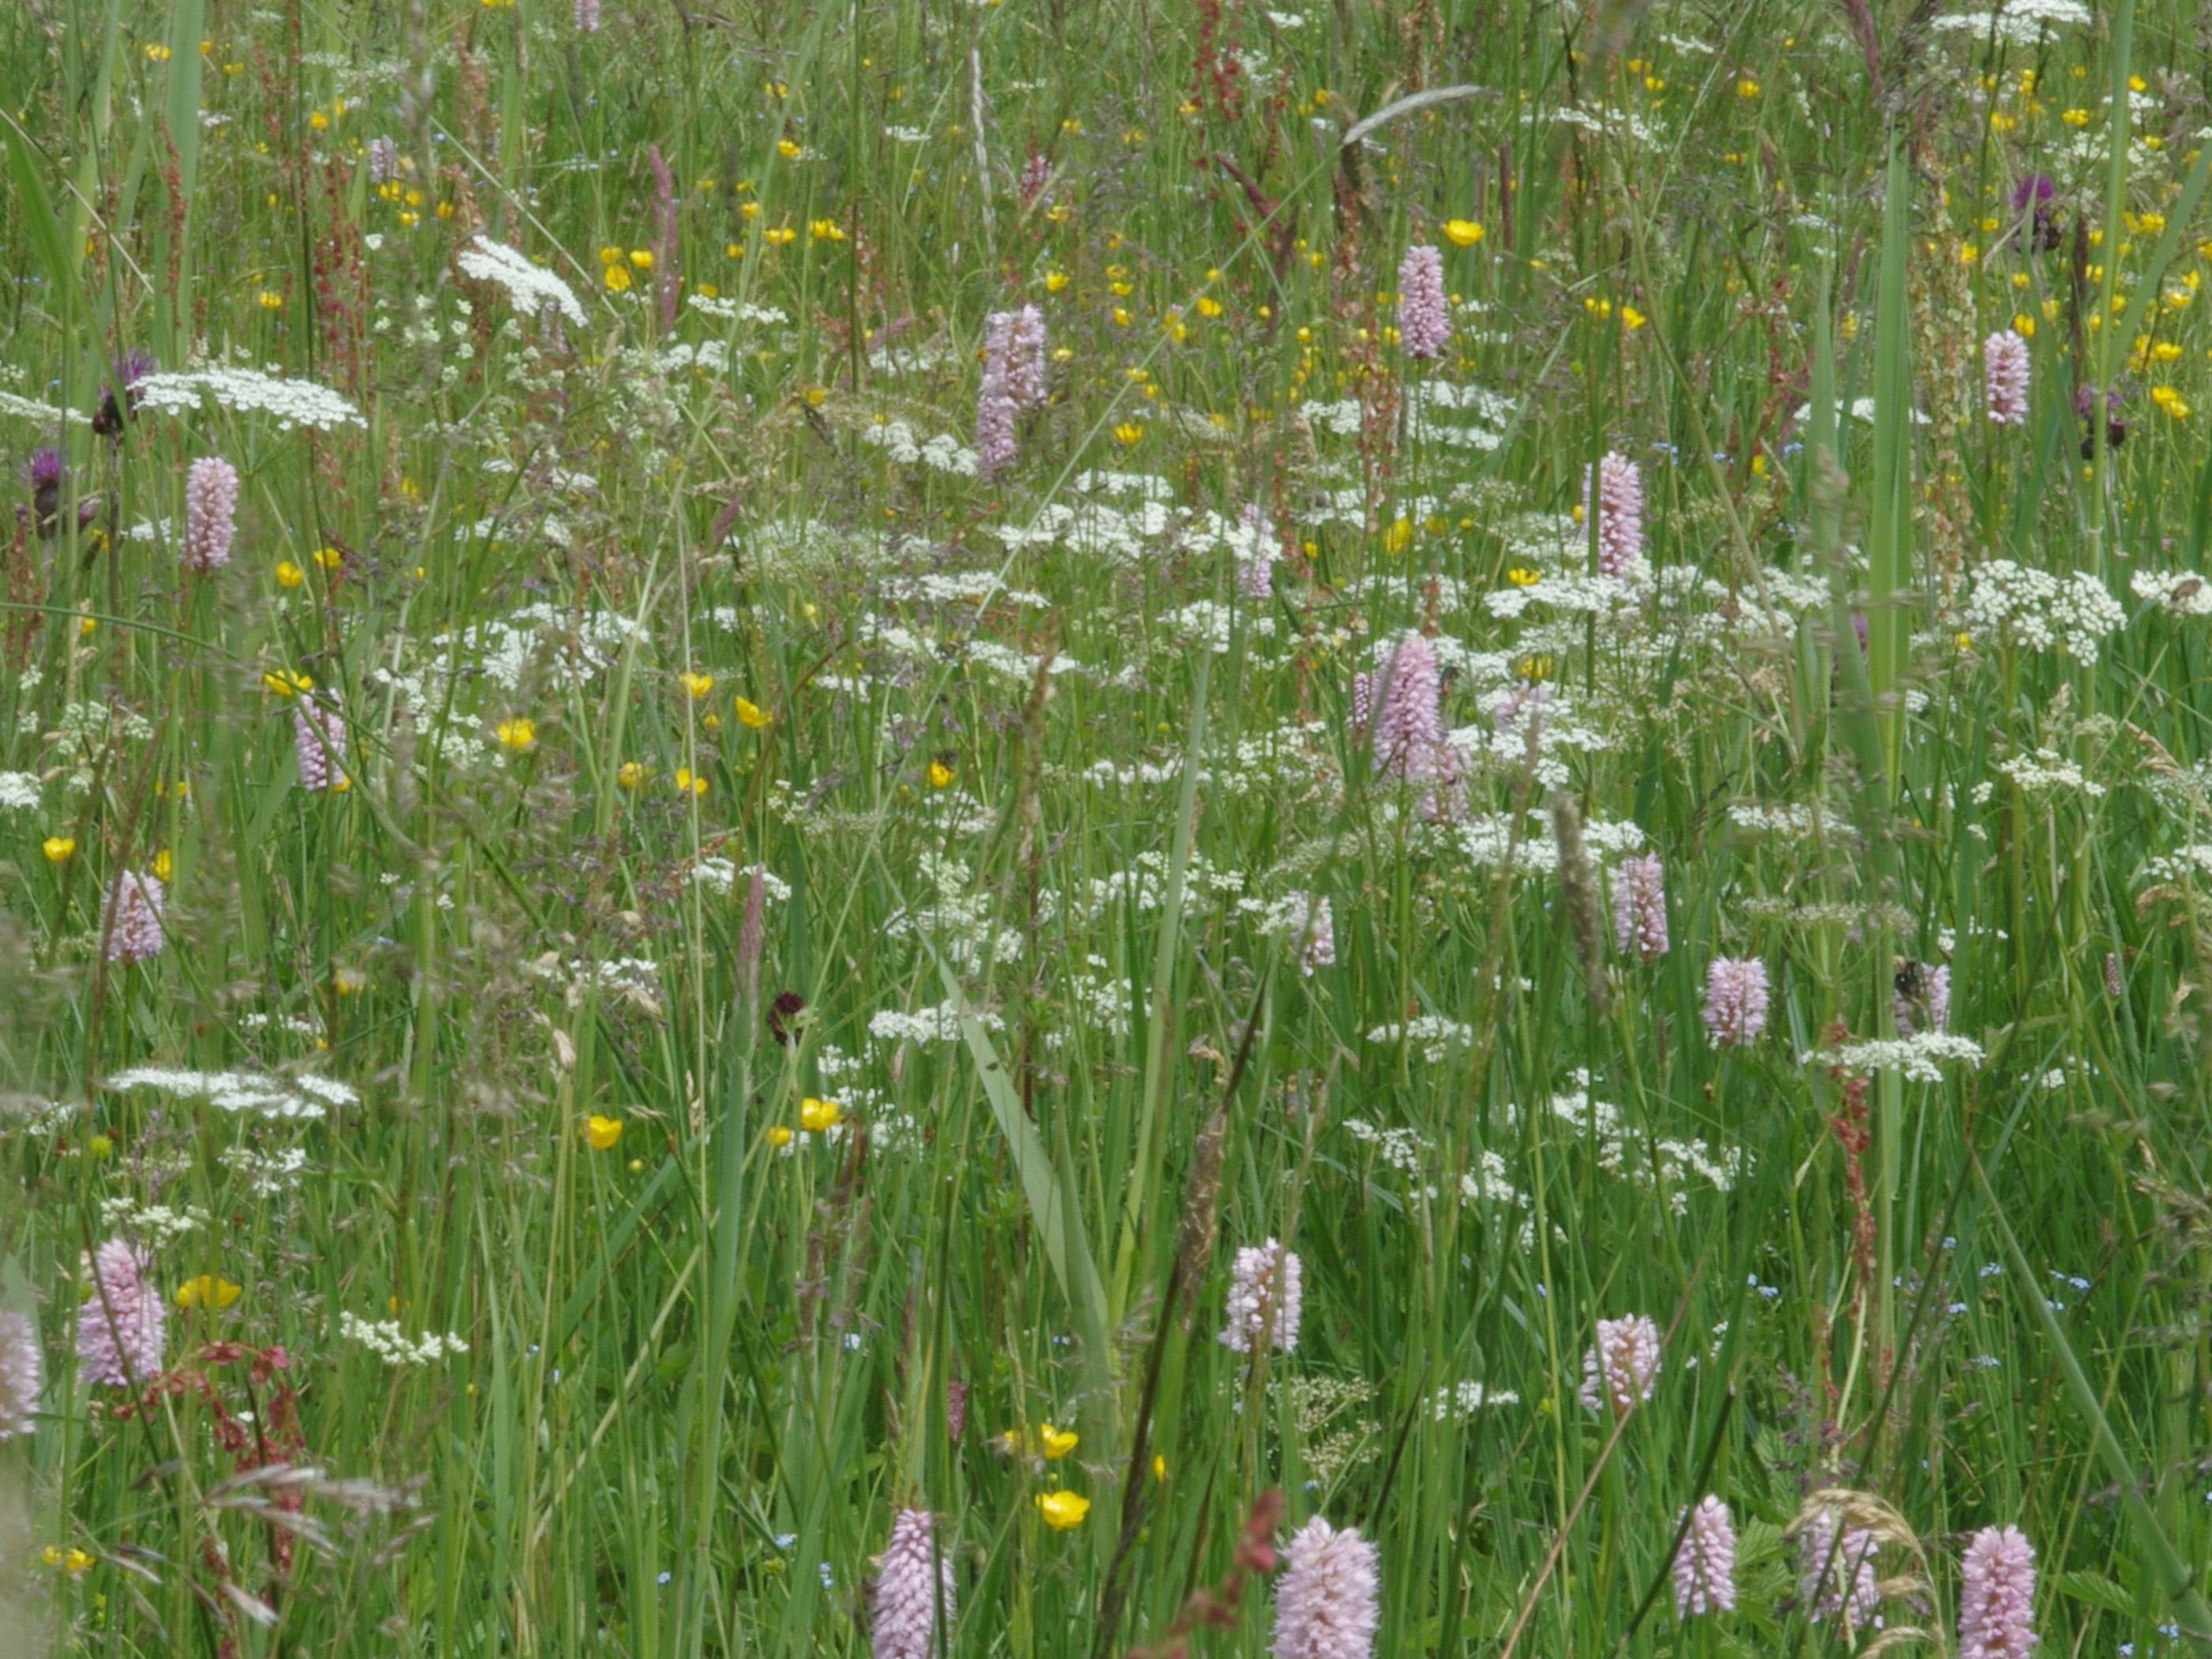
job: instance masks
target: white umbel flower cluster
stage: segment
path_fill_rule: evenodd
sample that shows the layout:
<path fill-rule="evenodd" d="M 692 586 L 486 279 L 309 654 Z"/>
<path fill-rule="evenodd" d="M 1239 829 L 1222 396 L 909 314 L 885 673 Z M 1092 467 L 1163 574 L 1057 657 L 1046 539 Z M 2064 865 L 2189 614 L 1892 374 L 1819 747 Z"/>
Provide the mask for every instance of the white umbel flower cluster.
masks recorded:
<path fill-rule="evenodd" d="M 2125 623 L 2125 612 L 2095 577 L 2080 570 L 2061 577 L 2007 560 L 1991 560 L 1978 568 L 1965 605 L 1964 621 L 1977 643 L 2002 640 L 2034 652 L 2057 647 L 2078 656 L 2094 657 L 2101 641 Z"/>
<path fill-rule="evenodd" d="M 266 414 L 274 416 L 282 430 L 301 426 L 327 431 L 347 426 L 366 427 L 366 421 L 356 408 L 338 392 L 310 380 L 277 377 L 246 368 L 222 368 L 149 374 L 135 382 L 131 388 L 141 408 L 177 414 L 199 409 L 204 395 L 231 412 Z"/>
<path fill-rule="evenodd" d="M 344 1339 L 360 1342 L 391 1366 L 410 1367 L 432 1364 L 447 1357 L 467 1353 L 469 1346 L 456 1334 L 427 1333 L 418 1338 L 408 1338 L 397 1321 L 368 1322 L 347 1310 L 340 1315 L 340 1332 Z"/>
<path fill-rule="evenodd" d="M 287 1079 L 239 1071 L 202 1073 L 172 1067 L 141 1066 L 113 1075 L 105 1085 L 110 1091 L 149 1089 L 180 1098 L 203 1101 L 225 1112 L 285 1119 L 321 1119 L 330 1108 L 357 1105 L 360 1097 L 349 1085 L 311 1074 Z"/>
<path fill-rule="evenodd" d="M 465 275 L 504 288 L 517 311 L 535 318 L 550 305 L 574 326 L 583 327 L 588 323 L 586 311 L 568 283 L 554 272 L 534 264 L 520 252 L 479 233 L 456 258 Z"/>

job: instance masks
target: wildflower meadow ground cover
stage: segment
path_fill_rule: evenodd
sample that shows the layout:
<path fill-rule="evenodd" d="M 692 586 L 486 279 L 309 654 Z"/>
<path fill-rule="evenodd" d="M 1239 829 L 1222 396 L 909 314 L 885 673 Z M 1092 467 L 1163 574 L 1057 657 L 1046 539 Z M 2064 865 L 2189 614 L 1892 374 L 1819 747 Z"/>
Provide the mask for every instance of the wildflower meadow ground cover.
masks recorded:
<path fill-rule="evenodd" d="M 0 1656 L 1198 1656 L 2158 1654 L 2212 1647 L 2212 35 L 2184 0 L 20 0 L 0 9 Z"/>

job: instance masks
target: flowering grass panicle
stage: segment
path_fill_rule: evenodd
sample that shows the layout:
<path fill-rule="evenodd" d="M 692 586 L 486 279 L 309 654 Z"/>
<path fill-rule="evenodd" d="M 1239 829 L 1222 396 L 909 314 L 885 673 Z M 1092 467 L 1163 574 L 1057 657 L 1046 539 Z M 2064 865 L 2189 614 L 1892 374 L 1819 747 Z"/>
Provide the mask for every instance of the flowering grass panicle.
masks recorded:
<path fill-rule="evenodd" d="M 1975 1533 L 1964 1553 L 1959 1622 L 1959 1659 L 2027 1659 L 2037 1640 L 2032 1620 L 2035 1577 L 2033 1547 L 2017 1527 L 1986 1527 Z"/>
<path fill-rule="evenodd" d="M 1417 244 L 1408 247 L 1400 266 L 1397 315 L 1401 343 L 1407 355 L 1422 360 L 1440 357 L 1451 338 L 1451 326 L 1440 252 L 1431 245 Z"/>
<path fill-rule="evenodd" d="M 143 1250 L 128 1241 L 112 1237 L 83 1259 L 84 1273 L 94 1281 L 90 1293 L 80 1308 L 76 1341 L 81 1372 L 90 1382 L 113 1386 L 142 1386 L 161 1374 L 165 1362 L 166 1312 L 159 1290 L 146 1280 L 151 1265 Z"/>
<path fill-rule="evenodd" d="M 1735 1604 L 1735 1535 L 1728 1506 L 1718 1497 L 1708 1494 L 1690 1511 L 1687 1526 L 1672 1565 L 1677 1618 L 1685 1619 L 1719 1610 L 1732 1610 Z"/>
<path fill-rule="evenodd" d="M 1866 1626 L 1879 1609 L 1881 1594 L 1874 1561 L 1879 1546 L 1871 1534 L 1860 1527 L 1839 1524 L 1834 1512 L 1823 1510 L 1804 1523 L 1798 1534 L 1799 1595 L 1812 1621 L 1823 1622 L 1842 1616 L 1854 1630 Z"/>
<path fill-rule="evenodd" d="M 1277 1586 L 1273 1650 L 1276 1659 L 1367 1659 L 1372 1651 L 1377 1625 L 1378 1562 L 1376 1547 L 1354 1528 L 1335 1528 L 1323 1517 L 1316 1515 L 1291 1537 L 1284 1550 L 1284 1568 Z"/>
<path fill-rule="evenodd" d="M 110 890 L 106 955 L 108 961 L 126 964 L 143 963 L 159 954 L 166 944 L 164 917 L 166 898 L 163 881 L 150 872 L 125 870 L 118 873 Z"/>
<path fill-rule="evenodd" d="M 11 1309 L 0 1310 L 0 1441 L 30 1434 L 34 1430 L 39 1399 L 43 1385 L 43 1361 L 36 1324 L 29 1316 Z"/>
<path fill-rule="evenodd" d="M 240 487 L 239 476 L 234 465 L 221 458 L 209 456 L 191 464 L 185 483 L 185 526 L 182 550 L 184 562 L 195 569 L 209 572 L 226 565 L 229 561 L 235 529 L 235 514 Z"/>
<path fill-rule="evenodd" d="M 1755 1041 L 1765 1029 L 1768 1010 L 1768 980 L 1765 966 L 1760 958 L 1717 957 L 1709 968 L 1703 1019 L 1716 1046 L 1744 1046 Z"/>
<path fill-rule="evenodd" d="M 2008 329 L 1990 333 L 1983 345 L 1986 419 L 1993 425 L 2021 425 L 2026 423 L 2031 368 L 2027 339 Z"/>
<path fill-rule="evenodd" d="M 875 1573 L 868 1600 L 870 1644 L 873 1659 L 929 1659 L 936 1650 L 939 1607 L 948 1625 L 954 1615 L 956 1587 L 951 1561 L 940 1554 L 934 1541 L 934 1518 L 928 1510 L 908 1507 L 896 1513 L 884 1551 L 874 1559 Z"/>
<path fill-rule="evenodd" d="M 1613 921 L 1617 948 L 1625 954 L 1632 952 L 1642 961 L 1650 964 L 1666 954 L 1669 945 L 1662 860 L 1656 854 L 1646 854 L 1625 860 L 1616 871 L 1613 891 Z"/>
<path fill-rule="evenodd" d="M 1607 452 L 1596 465 L 1596 487 L 1593 493 L 1587 475 L 1584 487 L 1585 512 L 1595 513 L 1597 566 L 1600 574 L 1618 579 L 1626 576 L 1644 557 L 1644 492 L 1640 466 L 1618 452 Z"/>
<path fill-rule="evenodd" d="M 1595 1342 L 1585 1352 L 1579 1400 L 1591 1412 L 1608 1407 L 1616 1417 L 1623 1417 L 1652 1395 L 1661 1363 L 1660 1334 L 1654 1322 L 1647 1316 L 1636 1315 L 1597 1322 Z"/>
<path fill-rule="evenodd" d="M 1260 1247 L 1243 1247 L 1236 1253 L 1225 1307 L 1225 1323 L 1218 1340 L 1236 1352 L 1247 1353 L 1271 1347 L 1277 1352 L 1291 1352 L 1296 1348 L 1302 1302 L 1302 1266 L 1298 1256 L 1270 1237 Z"/>

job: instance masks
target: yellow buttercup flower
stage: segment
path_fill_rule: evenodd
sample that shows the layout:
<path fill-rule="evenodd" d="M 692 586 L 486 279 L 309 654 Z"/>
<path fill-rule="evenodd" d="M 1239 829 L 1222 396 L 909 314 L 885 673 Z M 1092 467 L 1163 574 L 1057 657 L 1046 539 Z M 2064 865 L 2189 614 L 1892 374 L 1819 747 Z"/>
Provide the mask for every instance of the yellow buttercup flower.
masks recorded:
<path fill-rule="evenodd" d="M 706 696 L 713 688 L 715 681 L 710 673 L 687 670 L 679 676 L 679 681 L 689 696 L 695 701 Z"/>
<path fill-rule="evenodd" d="M 94 1558 L 81 1548 L 70 1547 L 66 1549 L 54 1546 L 47 1546 L 40 1554 L 45 1565 L 62 1569 L 71 1574 L 79 1574 L 89 1569 L 94 1563 Z"/>
<path fill-rule="evenodd" d="M 1058 1430 L 1048 1422 L 1039 1425 L 1039 1444 L 1042 1455 L 1048 1461 L 1063 1456 L 1079 1443 L 1079 1435 L 1073 1431 Z"/>
<path fill-rule="evenodd" d="M 1533 586 L 1540 580 L 1540 573 L 1535 569 L 1522 566 L 1516 566 L 1507 569 L 1506 575 L 1509 581 L 1517 586 Z"/>
<path fill-rule="evenodd" d="M 503 747 L 518 753 L 527 751 L 535 747 L 536 742 L 534 720 L 527 717 L 518 716 L 498 723 L 495 728 L 497 738 Z"/>
<path fill-rule="evenodd" d="M 1486 233 L 1484 226 L 1479 222 L 1455 217 L 1446 222 L 1442 228 L 1444 237 L 1455 246 L 1463 248 L 1471 246 L 1483 239 Z"/>
<path fill-rule="evenodd" d="M 1091 1500 L 1073 1492 L 1062 1490 L 1036 1495 L 1035 1500 L 1046 1524 L 1057 1531 L 1071 1529 L 1082 1523 L 1091 1506 Z"/>
<path fill-rule="evenodd" d="M 769 1146 L 780 1148 L 788 1144 L 793 1138 L 793 1132 L 787 1125 L 775 1124 L 769 1127 L 765 1133 L 765 1138 Z"/>
<path fill-rule="evenodd" d="M 763 727 L 771 722 L 773 716 L 742 696 L 734 698 L 733 708 L 737 718 L 745 726 L 757 729 Z"/>
<path fill-rule="evenodd" d="M 679 794 L 688 793 L 695 796 L 702 796 L 708 790 L 708 781 L 704 776 L 696 775 L 689 768 L 678 768 L 674 778 L 675 788 Z"/>
<path fill-rule="evenodd" d="M 605 267 L 604 276 L 605 286 L 611 291 L 617 293 L 627 292 L 632 285 L 630 272 L 626 266 L 617 264 Z"/>
<path fill-rule="evenodd" d="M 939 761 L 931 761 L 927 769 L 927 779 L 933 787 L 942 788 L 947 786 L 953 781 L 955 775 L 951 768 Z"/>
<path fill-rule="evenodd" d="M 1145 430 L 1141 423 L 1130 421 L 1117 423 L 1113 429 L 1113 435 L 1116 441 L 1126 447 L 1133 446 L 1142 439 Z"/>
<path fill-rule="evenodd" d="M 171 879 L 173 868 L 173 856 L 168 849 L 164 848 L 156 852 L 151 862 L 152 873 L 165 884 Z"/>
<path fill-rule="evenodd" d="M 177 1306 L 188 1310 L 199 1308 L 221 1309 L 229 1307 L 241 1293 L 241 1286 L 219 1275 L 203 1273 L 185 1280 L 177 1291 L 174 1299 Z"/>
<path fill-rule="evenodd" d="M 299 587 L 306 579 L 304 570 L 298 565 L 289 560 L 283 560 L 276 566 L 275 575 L 281 586 L 289 589 Z"/>
<path fill-rule="evenodd" d="M 646 768 L 640 762 L 629 761 L 623 763 L 617 770 L 617 780 L 619 786 L 626 790 L 634 790 L 643 781 L 647 775 Z"/>
<path fill-rule="evenodd" d="M 1409 544 L 1413 532 L 1413 526 L 1407 518 L 1401 516 L 1393 521 L 1383 532 L 1382 542 L 1385 551 L 1394 555 L 1403 552 Z"/>
<path fill-rule="evenodd" d="M 620 1139 L 624 1127 L 622 1120 L 595 1114 L 586 1118 L 580 1132 L 587 1144 L 595 1150 L 605 1151 L 613 1147 Z"/>
<path fill-rule="evenodd" d="M 57 864 L 65 861 L 72 855 L 76 847 L 74 837 L 57 836 L 46 838 L 42 843 L 42 851 L 48 860 Z"/>
<path fill-rule="evenodd" d="M 800 1112 L 800 1127 L 811 1133 L 823 1133 L 841 1121 L 842 1111 L 838 1103 L 809 1097 L 802 1100 Z"/>

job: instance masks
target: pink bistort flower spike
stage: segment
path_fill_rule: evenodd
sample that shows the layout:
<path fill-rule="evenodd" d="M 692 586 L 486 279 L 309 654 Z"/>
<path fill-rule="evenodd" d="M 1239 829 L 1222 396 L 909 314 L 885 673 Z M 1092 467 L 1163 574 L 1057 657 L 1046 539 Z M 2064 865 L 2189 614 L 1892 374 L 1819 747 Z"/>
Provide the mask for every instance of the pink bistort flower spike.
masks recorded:
<path fill-rule="evenodd" d="M 1648 964 L 1666 955 L 1669 943 L 1662 864 L 1657 854 L 1648 854 L 1626 860 L 1616 869 L 1613 890 L 1614 924 L 1617 948 L 1624 953 L 1632 952 Z"/>
<path fill-rule="evenodd" d="M 1399 272 L 1398 325 L 1401 346 L 1410 357 L 1431 360 L 1442 355 L 1452 335 L 1440 252 L 1432 246 L 1418 244 L 1407 248 Z"/>
<path fill-rule="evenodd" d="M 1847 1525 L 1840 1528 L 1833 1511 L 1823 1510 L 1803 1525 L 1799 1534 L 1799 1595 L 1811 1620 L 1821 1623 L 1842 1615 L 1853 1629 L 1865 1629 L 1880 1609 L 1881 1594 L 1875 1570 L 1876 1541 L 1866 1529 Z"/>
<path fill-rule="evenodd" d="M 109 893 L 110 919 L 107 933 L 106 960 L 128 965 L 145 962 L 158 954 L 167 943 L 164 923 L 165 892 L 163 882 L 152 873 L 125 870 L 118 874 Z"/>
<path fill-rule="evenodd" d="M 14 1310 L 0 1310 L 0 1441 L 30 1434 L 35 1426 L 35 1416 L 43 1384 L 43 1364 L 36 1324 L 29 1316 Z"/>
<path fill-rule="evenodd" d="M 82 1373 L 94 1383 L 119 1386 L 144 1386 L 163 1370 L 166 1343 L 166 1314 L 159 1291 L 145 1280 L 150 1264 L 142 1250 L 124 1239 L 108 1239 L 83 1261 L 85 1271 L 96 1282 L 79 1310 L 77 1347 Z"/>
<path fill-rule="evenodd" d="M 1585 1408 L 1594 1412 L 1607 1407 L 1616 1417 L 1625 1416 L 1652 1395 L 1661 1363 L 1660 1334 L 1654 1322 L 1646 1316 L 1638 1315 L 1597 1322 L 1595 1342 L 1585 1352 L 1579 1399 Z"/>
<path fill-rule="evenodd" d="M 318 704 L 303 694 L 294 704 L 296 765 L 301 787 L 311 790 L 325 790 L 343 786 L 343 762 L 346 750 L 343 721 L 337 710 Z"/>
<path fill-rule="evenodd" d="M 1677 1619 L 1735 1608 L 1735 1534 L 1728 1506 L 1716 1496 L 1707 1495 L 1689 1514 L 1688 1523 L 1672 1566 Z"/>
<path fill-rule="evenodd" d="M 1975 1534 L 1963 1556 L 1958 1659 L 2027 1659 L 2037 1639 L 2032 1623 L 2035 1577 L 2033 1547 L 2016 1527 L 1985 1527 Z"/>
<path fill-rule="evenodd" d="M 1356 722 L 1367 728 L 1376 770 L 1411 781 L 1427 777 L 1435 769 L 1436 754 L 1443 740 L 1440 672 L 1432 645 L 1417 632 L 1405 634 L 1382 665 L 1354 685 L 1354 708 Z"/>
<path fill-rule="evenodd" d="M 1302 1266 L 1298 1256 L 1270 1237 L 1261 1246 L 1238 1249 L 1232 1263 L 1232 1279 L 1224 1309 L 1224 1327 L 1218 1340 L 1235 1352 L 1249 1353 L 1263 1347 L 1287 1352 L 1296 1348 L 1302 1304 Z"/>
<path fill-rule="evenodd" d="M 1644 559 L 1644 486 L 1639 465 L 1618 452 L 1608 452 L 1597 464 L 1595 500 L 1586 476 L 1584 491 L 1584 512 L 1596 514 L 1595 534 L 1599 574 L 1610 577 L 1622 578 Z"/>
<path fill-rule="evenodd" d="M 200 571 L 211 571 L 228 563 L 234 538 L 240 481 L 236 470 L 227 460 L 211 457 L 195 461 L 188 471 L 185 486 L 185 526 L 182 551 L 185 562 Z"/>
<path fill-rule="evenodd" d="M 1356 1528 L 1336 1528 L 1318 1515 L 1291 1535 L 1284 1551 L 1285 1566 L 1277 1589 L 1273 1650 L 1276 1659 L 1370 1659 L 1377 1627 L 1378 1556 L 1375 1545 L 1361 1537 Z"/>
<path fill-rule="evenodd" d="M 1757 958 L 1722 957 L 1716 958 L 1710 966 L 1703 1018 L 1716 1046 L 1741 1046 L 1753 1042 L 1765 1029 L 1768 1006 L 1768 978 L 1764 963 Z"/>
<path fill-rule="evenodd" d="M 955 1587 L 951 1563 L 939 1553 L 933 1539 L 933 1517 L 928 1510 L 908 1508 L 896 1513 L 886 1549 L 875 1560 L 876 1572 L 869 1600 L 869 1632 L 872 1659 L 933 1659 L 939 1606 L 948 1625 L 955 1612 Z"/>
<path fill-rule="evenodd" d="M 1992 425 L 2023 425 L 2027 421 L 2031 362 L 2026 339 L 2008 329 L 1990 333 L 1983 343 L 1986 417 Z"/>

